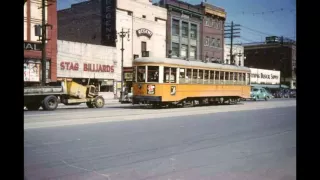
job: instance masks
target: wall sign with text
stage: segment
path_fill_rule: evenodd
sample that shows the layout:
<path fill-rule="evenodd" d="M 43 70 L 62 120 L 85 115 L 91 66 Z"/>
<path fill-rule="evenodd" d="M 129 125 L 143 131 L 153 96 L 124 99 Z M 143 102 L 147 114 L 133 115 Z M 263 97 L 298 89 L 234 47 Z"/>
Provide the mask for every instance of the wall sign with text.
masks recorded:
<path fill-rule="evenodd" d="M 143 36 L 147 36 L 145 37 L 151 38 L 153 34 L 153 32 L 147 29 L 143 28 L 136 30 L 137 35 L 138 37 Z"/>

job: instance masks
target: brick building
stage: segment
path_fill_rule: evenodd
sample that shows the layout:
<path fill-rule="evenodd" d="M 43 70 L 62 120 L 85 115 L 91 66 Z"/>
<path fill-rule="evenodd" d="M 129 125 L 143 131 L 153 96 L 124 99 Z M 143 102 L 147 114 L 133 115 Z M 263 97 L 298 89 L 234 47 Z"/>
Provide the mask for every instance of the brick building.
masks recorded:
<path fill-rule="evenodd" d="M 296 75 L 295 71 L 296 67 L 296 45 L 293 43 L 286 43 L 282 46 L 278 43 L 265 44 L 264 42 L 259 44 L 248 44 L 244 45 L 244 53 L 246 58 L 244 62 L 244 66 L 251 68 L 267 69 L 272 70 L 277 70 L 281 71 L 281 83 L 290 86 L 290 88 L 295 88 L 296 84 Z"/>
<path fill-rule="evenodd" d="M 41 80 L 41 71 L 42 73 L 41 64 L 42 55 L 41 52 L 41 41 L 39 41 L 39 37 L 35 35 L 35 25 L 41 25 L 42 21 L 42 9 L 38 7 L 41 6 L 41 0 L 27 0 L 24 4 L 24 81 L 26 85 L 34 84 L 38 84 Z M 50 1 L 45 8 L 46 8 L 46 23 L 53 26 L 51 27 L 53 28 L 47 27 L 47 36 L 48 40 L 46 46 L 46 53 L 47 61 L 46 65 L 47 67 L 46 72 L 47 78 L 47 82 L 55 82 L 57 78 L 57 29 L 57 10 L 56 1 Z"/>
<path fill-rule="evenodd" d="M 224 53 L 224 26 L 226 18 L 226 13 L 224 9 L 212 5 L 204 2 L 203 2 L 199 5 L 203 10 L 204 16 L 202 24 L 202 30 L 201 35 L 202 33 L 201 44 L 202 48 L 201 55 L 201 60 L 205 60 L 208 62 L 219 62 L 223 63 Z"/>
<path fill-rule="evenodd" d="M 173 0 L 159 0 L 159 6 L 164 7 L 168 10 L 167 19 L 167 33 L 166 31 L 167 36 L 166 53 L 168 57 L 171 50 L 171 58 L 180 58 L 184 59 L 197 60 L 201 59 L 202 50 L 201 46 L 202 30 L 202 22 L 203 12 L 201 7 L 189 4 L 181 1 Z"/>

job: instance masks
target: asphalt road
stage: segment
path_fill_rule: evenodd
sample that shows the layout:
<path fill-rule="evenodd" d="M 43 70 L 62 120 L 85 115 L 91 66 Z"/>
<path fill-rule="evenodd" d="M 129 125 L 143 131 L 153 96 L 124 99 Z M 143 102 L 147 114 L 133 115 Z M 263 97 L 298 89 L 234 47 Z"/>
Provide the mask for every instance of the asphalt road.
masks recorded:
<path fill-rule="evenodd" d="M 40 116 L 34 115 L 25 116 L 25 135 L 24 139 L 25 175 L 28 180 L 47 179 L 58 179 L 65 180 L 69 179 L 114 180 L 145 180 L 149 179 L 164 180 L 244 180 L 295 180 L 296 168 L 296 112 L 295 101 L 277 102 L 270 101 L 231 106 L 219 106 L 213 108 L 222 112 L 210 112 L 207 107 L 186 108 L 171 110 L 160 110 L 158 115 L 155 111 L 150 110 L 156 118 L 149 114 L 143 117 L 147 110 L 141 111 L 135 120 L 121 120 L 122 116 L 115 121 L 98 122 L 81 125 L 77 123 L 66 125 L 60 124 L 53 118 L 48 120 L 59 124 L 55 126 L 34 127 L 30 124 L 37 124 Z M 109 111 L 94 112 L 94 117 L 107 118 L 98 113 L 105 112 L 111 116 L 115 114 L 132 115 L 135 109 L 124 109 L 116 108 Z M 64 118 L 67 114 L 63 112 L 50 112 L 63 123 L 72 117 Z M 170 112 L 176 114 L 187 109 L 190 115 L 182 114 L 175 116 L 161 118 L 161 115 Z M 82 112 L 76 111 L 71 115 L 79 121 L 87 121 L 76 116 Z M 196 111 L 209 113 L 204 114 L 197 114 Z M 253 108 L 265 106 L 266 108 Z M 230 111 L 226 111 L 229 107 Z M 45 116 L 51 115 L 41 114 Z"/>

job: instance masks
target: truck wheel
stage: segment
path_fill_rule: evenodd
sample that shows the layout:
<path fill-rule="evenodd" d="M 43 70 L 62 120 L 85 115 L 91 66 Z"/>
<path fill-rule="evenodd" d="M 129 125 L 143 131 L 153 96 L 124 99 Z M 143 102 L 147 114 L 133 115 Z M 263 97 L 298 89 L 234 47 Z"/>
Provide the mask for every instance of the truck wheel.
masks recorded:
<path fill-rule="evenodd" d="M 100 108 L 104 107 L 105 101 L 104 103 L 104 98 L 102 96 L 98 96 L 96 97 L 95 97 L 94 101 L 94 105 L 96 108 Z"/>
<path fill-rule="evenodd" d="M 26 107 L 29 111 L 34 111 L 39 110 L 39 109 L 41 105 L 37 103 L 30 103 L 32 104 L 27 104 Z"/>
<path fill-rule="evenodd" d="M 90 108 L 94 108 L 94 106 L 92 102 L 86 102 L 87 107 Z"/>
<path fill-rule="evenodd" d="M 58 100 L 56 96 L 51 95 L 46 97 L 45 97 L 44 101 L 43 99 L 42 108 L 45 110 L 55 110 L 57 108 L 58 104 Z"/>

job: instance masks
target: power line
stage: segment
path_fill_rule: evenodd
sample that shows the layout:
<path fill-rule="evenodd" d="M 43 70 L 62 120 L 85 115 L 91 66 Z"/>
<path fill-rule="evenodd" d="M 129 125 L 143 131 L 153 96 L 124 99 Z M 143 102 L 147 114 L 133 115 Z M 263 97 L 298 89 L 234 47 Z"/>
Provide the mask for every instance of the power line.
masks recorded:
<path fill-rule="evenodd" d="M 229 16 L 244 15 L 254 15 L 252 16 L 258 15 L 273 14 L 273 13 L 282 12 L 288 11 L 289 12 L 294 12 L 297 10 L 295 9 L 291 9 L 281 8 L 279 9 L 271 10 L 267 11 L 255 12 L 244 12 L 244 11 L 236 13 L 230 13 L 231 15 Z"/>

